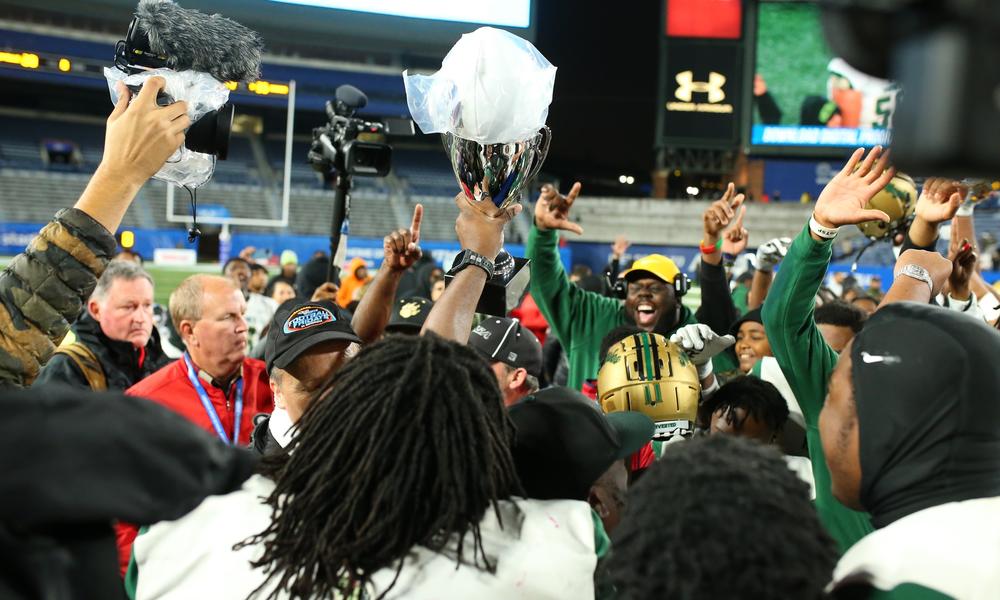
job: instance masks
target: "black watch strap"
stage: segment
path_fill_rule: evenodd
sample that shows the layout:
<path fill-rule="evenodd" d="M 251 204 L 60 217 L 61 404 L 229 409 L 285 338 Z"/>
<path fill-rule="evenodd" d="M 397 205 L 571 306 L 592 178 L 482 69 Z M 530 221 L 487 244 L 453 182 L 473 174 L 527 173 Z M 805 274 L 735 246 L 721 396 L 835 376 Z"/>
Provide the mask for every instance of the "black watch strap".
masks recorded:
<path fill-rule="evenodd" d="M 449 275 L 455 275 L 467 267 L 472 266 L 479 267 L 487 274 L 487 278 L 492 278 L 494 273 L 494 262 L 488 258 L 471 250 L 465 249 L 460 252 L 456 258 L 451 270 L 449 271 Z"/>

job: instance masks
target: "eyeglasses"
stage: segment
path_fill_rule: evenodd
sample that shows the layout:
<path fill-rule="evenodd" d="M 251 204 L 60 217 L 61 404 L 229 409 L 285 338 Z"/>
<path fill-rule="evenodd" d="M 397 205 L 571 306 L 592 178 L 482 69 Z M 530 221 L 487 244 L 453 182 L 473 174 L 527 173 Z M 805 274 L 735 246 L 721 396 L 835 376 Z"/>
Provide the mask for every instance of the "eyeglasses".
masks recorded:
<path fill-rule="evenodd" d="M 628 295 L 638 295 L 644 290 L 653 295 L 658 295 L 666 292 L 667 288 L 667 284 L 661 283 L 654 283 L 646 285 L 641 285 L 637 283 L 629 283 L 627 289 Z"/>

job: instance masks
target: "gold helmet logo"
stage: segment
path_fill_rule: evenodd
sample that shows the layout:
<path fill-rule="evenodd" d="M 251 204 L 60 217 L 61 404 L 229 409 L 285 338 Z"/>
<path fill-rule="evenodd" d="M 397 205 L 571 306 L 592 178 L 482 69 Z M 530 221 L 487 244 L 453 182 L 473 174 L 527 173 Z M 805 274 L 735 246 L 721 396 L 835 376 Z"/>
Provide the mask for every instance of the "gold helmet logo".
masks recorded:
<path fill-rule="evenodd" d="M 907 175 L 898 172 L 888 184 L 869 201 L 865 208 L 880 210 L 886 213 L 891 219 L 888 223 L 880 221 L 871 221 L 860 223 L 858 227 L 864 235 L 871 239 L 879 239 L 899 231 L 907 226 L 913 214 L 918 194 L 915 182 Z"/>
<path fill-rule="evenodd" d="M 679 347 L 658 334 L 640 333 L 625 338 L 610 348 L 598 375 L 598 399 L 604 412 L 636 411 L 648 415 L 656 424 L 654 438 L 661 439 L 692 431 L 697 416 L 700 388 L 696 367 Z"/>

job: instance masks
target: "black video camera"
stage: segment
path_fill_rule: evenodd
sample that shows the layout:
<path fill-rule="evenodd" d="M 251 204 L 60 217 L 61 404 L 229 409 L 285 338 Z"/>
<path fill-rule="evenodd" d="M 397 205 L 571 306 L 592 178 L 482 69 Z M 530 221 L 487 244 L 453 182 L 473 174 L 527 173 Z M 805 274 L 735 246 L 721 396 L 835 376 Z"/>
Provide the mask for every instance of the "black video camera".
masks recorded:
<path fill-rule="evenodd" d="M 367 105 L 367 97 L 361 90 L 349 85 L 341 85 L 335 91 L 335 100 L 326 102 L 326 111 L 329 119 L 328 123 L 313 130 L 313 140 L 307 159 L 315 170 L 328 175 L 335 172 L 339 174 L 378 177 L 385 177 L 391 170 L 392 147 L 385 141 L 387 135 L 414 135 L 413 122 L 408 119 L 392 118 L 381 121 L 367 121 L 356 116 L 356 112 Z"/>
<path fill-rule="evenodd" d="M 185 146 L 192 151 L 216 156 L 220 160 L 227 160 L 234 110 L 232 103 L 228 102 L 218 109 L 207 113 L 191 125 L 185 134 Z M 137 26 L 139 18 L 135 16 L 130 23 L 125 39 L 117 41 L 114 61 L 116 68 L 128 74 L 134 74 L 150 69 L 169 68 L 169 56 L 151 50 L 148 36 Z M 160 106 L 167 106 L 176 100 L 162 90 L 157 95 L 156 103 Z M 137 94 L 142 86 L 129 86 L 133 96 Z"/>

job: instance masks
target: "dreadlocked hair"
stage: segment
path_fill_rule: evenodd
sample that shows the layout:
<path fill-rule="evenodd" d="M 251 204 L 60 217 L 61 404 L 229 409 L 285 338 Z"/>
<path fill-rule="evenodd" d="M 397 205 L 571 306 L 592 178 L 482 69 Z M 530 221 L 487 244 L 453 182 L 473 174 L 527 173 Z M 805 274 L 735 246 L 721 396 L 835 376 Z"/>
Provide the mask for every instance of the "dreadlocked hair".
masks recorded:
<path fill-rule="evenodd" d="M 824 598 L 823 589 L 830 580 L 838 555 L 834 543 L 823 527 L 810 500 L 808 486 L 792 473 L 776 449 L 735 436 L 706 436 L 670 445 L 629 493 L 621 523 L 615 531 L 608 560 L 609 582 L 617 588 L 619 600 L 643 600 L 656 597 L 680 600 L 740 598 L 754 600 L 789 598 L 808 600 Z"/>
<path fill-rule="evenodd" d="M 270 588 L 270 599 L 285 591 L 292 598 L 320 598 L 368 594 L 374 572 L 389 567 L 396 568 L 395 578 L 377 597 L 384 597 L 397 581 L 406 555 L 415 544 L 434 551 L 455 550 L 458 564 L 469 563 L 493 572 L 483 548 L 478 524 L 491 506 L 500 520 L 498 501 L 521 491 L 510 450 L 514 430 L 504 408 L 494 376 L 486 362 L 468 347 L 432 336 L 391 336 L 362 350 L 321 388 L 298 422 L 298 431 L 286 453 L 266 459 L 261 472 L 275 480 L 275 489 L 267 499 L 272 508 L 272 523 L 267 529 L 241 545 L 263 545 L 264 553 L 253 566 L 264 569 L 269 577 L 254 594 Z M 462 551 L 469 542 L 473 545 L 471 561 Z"/>
<path fill-rule="evenodd" d="M 704 411 L 709 417 L 720 409 L 724 411 L 722 417 L 736 429 L 741 429 L 747 419 L 751 417 L 765 424 L 771 432 L 776 434 L 782 431 L 789 417 L 789 412 L 786 400 L 773 384 L 757 377 L 743 375 L 730 380 L 711 396 L 703 405 Z M 745 413 L 741 419 L 736 409 L 743 409 Z"/>

